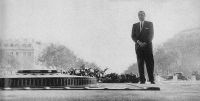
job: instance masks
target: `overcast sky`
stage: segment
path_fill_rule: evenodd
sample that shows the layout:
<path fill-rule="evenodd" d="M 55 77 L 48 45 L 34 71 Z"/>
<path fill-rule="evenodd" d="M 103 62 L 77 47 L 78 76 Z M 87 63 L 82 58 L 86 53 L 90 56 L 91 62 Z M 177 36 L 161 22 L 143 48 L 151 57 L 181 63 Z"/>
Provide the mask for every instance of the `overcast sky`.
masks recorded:
<path fill-rule="evenodd" d="M 94 62 L 103 68 L 108 67 L 110 68 L 110 72 L 114 72 L 121 73 L 130 65 L 136 61 L 134 46 L 134 44 L 131 38 L 131 34 L 132 24 L 138 22 L 137 13 L 140 10 L 144 10 L 147 16 L 146 20 L 152 21 L 154 25 L 155 35 L 153 42 L 155 46 L 161 44 L 170 38 L 175 34 L 186 29 L 195 28 L 200 26 L 200 16 L 199 12 L 200 8 L 200 0 L 0 0 L 0 26 L 1 38 L 30 38 L 43 41 L 44 42 L 57 42 L 65 45 L 73 51 L 80 57 L 90 62 Z"/>

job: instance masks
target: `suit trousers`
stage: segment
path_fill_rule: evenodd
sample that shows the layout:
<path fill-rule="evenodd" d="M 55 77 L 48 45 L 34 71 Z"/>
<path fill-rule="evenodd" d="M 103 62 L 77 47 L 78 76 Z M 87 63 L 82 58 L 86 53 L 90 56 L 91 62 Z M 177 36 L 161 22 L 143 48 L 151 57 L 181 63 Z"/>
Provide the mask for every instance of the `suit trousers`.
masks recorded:
<path fill-rule="evenodd" d="M 140 82 L 144 82 L 146 81 L 144 71 L 144 64 L 146 64 L 146 69 L 148 74 L 149 80 L 150 82 L 154 82 L 154 62 L 153 53 L 152 44 L 148 44 L 144 47 L 141 47 L 137 44 L 135 45 L 136 49 L 137 60 L 139 73 Z"/>

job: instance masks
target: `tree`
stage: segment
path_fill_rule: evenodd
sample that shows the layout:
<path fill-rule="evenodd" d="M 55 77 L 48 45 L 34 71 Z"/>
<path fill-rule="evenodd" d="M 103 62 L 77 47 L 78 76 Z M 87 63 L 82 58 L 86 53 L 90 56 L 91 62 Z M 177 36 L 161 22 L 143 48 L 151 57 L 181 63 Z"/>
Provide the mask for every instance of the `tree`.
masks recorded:
<path fill-rule="evenodd" d="M 72 51 L 69 50 L 69 49 L 62 45 L 60 45 L 52 44 L 45 49 L 44 50 L 38 60 L 44 65 L 46 65 L 48 68 L 55 67 L 58 69 L 68 69 L 70 67 L 76 67 L 74 66 L 76 63 L 77 59 L 75 55 L 74 55 Z"/>
<path fill-rule="evenodd" d="M 91 76 L 99 78 L 99 72 L 102 71 L 98 66 L 94 63 L 85 62 L 84 60 L 79 58 L 73 54 L 73 52 L 64 46 L 62 45 L 51 44 L 50 46 L 49 46 L 45 49 L 44 50 L 38 60 L 44 65 L 48 67 L 48 68 L 55 67 L 56 67 L 56 69 L 66 70 L 68 72 L 64 72 L 72 75 L 87 76 Z"/>

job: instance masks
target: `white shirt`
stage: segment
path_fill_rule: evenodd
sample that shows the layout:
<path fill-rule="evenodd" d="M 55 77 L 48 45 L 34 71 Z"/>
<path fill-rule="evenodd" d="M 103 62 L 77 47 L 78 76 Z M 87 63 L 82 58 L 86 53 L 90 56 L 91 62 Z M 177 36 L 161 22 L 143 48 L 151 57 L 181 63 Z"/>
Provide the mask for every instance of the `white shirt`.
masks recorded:
<path fill-rule="evenodd" d="M 141 32 L 144 25 L 144 21 L 140 21 L 140 32 Z"/>

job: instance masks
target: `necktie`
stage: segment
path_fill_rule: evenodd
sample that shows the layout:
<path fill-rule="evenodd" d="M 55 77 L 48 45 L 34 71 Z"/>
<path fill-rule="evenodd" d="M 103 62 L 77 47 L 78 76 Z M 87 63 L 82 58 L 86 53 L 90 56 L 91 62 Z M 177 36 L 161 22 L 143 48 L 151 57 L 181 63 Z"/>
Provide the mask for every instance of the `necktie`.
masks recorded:
<path fill-rule="evenodd" d="M 141 32 L 143 27 L 143 23 L 141 22 L 140 22 L 140 32 Z"/>

